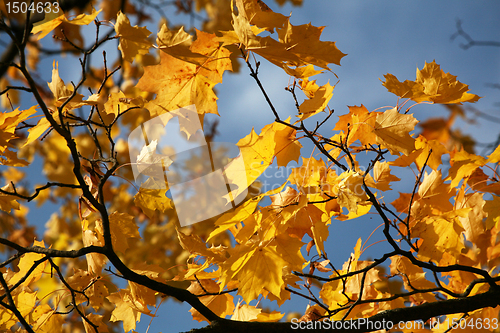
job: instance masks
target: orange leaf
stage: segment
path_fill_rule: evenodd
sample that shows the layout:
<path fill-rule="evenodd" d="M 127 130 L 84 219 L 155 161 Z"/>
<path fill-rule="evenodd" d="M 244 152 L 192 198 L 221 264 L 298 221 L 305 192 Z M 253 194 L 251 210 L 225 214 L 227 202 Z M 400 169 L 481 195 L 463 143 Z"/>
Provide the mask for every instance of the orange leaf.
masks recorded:
<path fill-rule="evenodd" d="M 446 104 L 468 102 L 472 103 L 477 101 L 481 98 L 476 95 L 468 93 L 468 86 L 456 80 L 456 76 L 446 73 L 434 62 L 426 63 L 422 70 L 417 69 L 416 81 L 411 81 L 407 80 L 401 83 L 393 74 L 388 74 L 384 76 L 386 80 L 383 84 L 389 91 L 402 98 L 409 98 L 417 102 L 430 101 L 430 102 Z"/>

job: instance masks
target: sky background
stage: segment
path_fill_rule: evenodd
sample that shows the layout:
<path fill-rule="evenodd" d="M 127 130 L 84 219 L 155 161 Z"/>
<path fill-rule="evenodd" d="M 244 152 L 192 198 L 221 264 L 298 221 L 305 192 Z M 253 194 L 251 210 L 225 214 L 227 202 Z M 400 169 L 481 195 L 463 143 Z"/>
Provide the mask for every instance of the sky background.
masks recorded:
<path fill-rule="evenodd" d="M 341 60 L 341 66 L 331 65 L 332 70 L 338 75 L 338 80 L 331 72 L 313 77 L 322 85 L 328 81 L 336 86 L 329 106 L 335 110 L 335 115 L 323 126 L 322 134 L 329 136 L 336 133 L 330 132 L 339 116 L 348 113 L 348 106 L 364 104 L 370 111 L 380 107 L 396 105 L 397 97 L 387 91 L 380 81 L 386 73 L 391 73 L 401 81 L 414 80 L 417 67 L 422 69 L 425 63 L 435 60 L 443 70 L 457 76 L 459 81 L 469 85 L 470 92 L 484 97 L 474 105 L 482 111 L 500 117 L 500 91 L 485 85 L 489 83 L 500 83 L 500 47 L 474 47 L 464 51 L 459 45 L 465 41 L 459 36 L 454 42 L 449 39 L 456 30 L 457 19 L 462 20 L 464 30 L 477 40 L 489 40 L 500 41 L 500 1 L 468 1 L 446 0 L 437 1 L 423 0 L 417 1 L 305 0 L 301 7 L 286 6 L 280 7 L 268 0 L 267 4 L 275 11 L 287 15 L 291 12 L 291 23 L 295 25 L 311 23 L 315 26 L 325 26 L 321 41 L 335 41 L 340 51 L 348 55 Z M 216 141 L 237 142 L 254 128 L 257 133 L 266 125 L 273 121 L 274 117 L 253 79 L 249 76 L 246 68 L 242 66 L 239 74 L 226 75 L 222 84 L 217 85 L 220 136 L 216 137 Z M 332 221 L 327 251 L 333 263 L 339 268 L 348 258 L 360 236 L 364 242 L 381 221 L 375 214 L 345 222 Z M 284 91 L 290 79 L 282 70 L 261 59 L 260 79 L 283 120 L 296 112 L 290 93 Z M 158 309 L 158 318 L 153 319 L 149 332 L 172 332 L 187 331 L 194 327 L 206 326 L 206 322 L 198 324 L 192 320 L 188 305 L 169 300 Z M 496 140 L 500 124 L 478 119 L 477 125 L 459 120 L 455 125 L 482 143 L 489 143 Z M 424 120 L 429 117 L 446 116 L 447 112 L 443 106 L 419 106 L 412 109 L 417 119 Z M 60 62 L 61 77 L 67 82 L 80 76 L 77 60 Z M 280 310 L 305 312 L 307 303 L 295 297 Z M 30 217 L 36 217 L 42 226 L 52 212 L 31 206 Z M 413 180 L 392 187 L 399 192 L 411 192 Z M 382 243 L 370 248 L 372 258 L 384 252 L 388 247 Z M 136 331 L 145 332 L 150 319 L 144 314 Z M 50 65 L 43 75 L 49 82 L 52 59 L 45 59 Z M 381 229 L 371 238 L 370 243 L 382 239 Z M 310 146 L 305 145 L 303 156 L 308 157 Z M 165 11 L 170 18 L 174 13 L 170 6 Z M 149 30 L 155 33 L 157 29 L 156 23 L 151 25 Z M 269 174 L 279 173 L 272 165 Z M 390 203 L 396 197 L 385 200 Z"/>

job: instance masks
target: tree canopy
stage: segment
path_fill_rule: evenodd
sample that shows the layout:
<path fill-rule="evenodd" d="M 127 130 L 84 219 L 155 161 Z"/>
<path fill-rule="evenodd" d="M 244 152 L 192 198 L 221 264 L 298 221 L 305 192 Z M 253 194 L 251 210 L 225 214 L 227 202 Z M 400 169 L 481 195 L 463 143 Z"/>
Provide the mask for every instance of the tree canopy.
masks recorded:
<path fill-rule="evenodd" d="M 200 30 L 168 23 L 160 5 L 151 1 L 6 1 L 0 5 L 2 38 L 8 36 L 0 67 L 2 113 L 0 117 L 0 252 L 0 330 L 22 332 L 128 332 L 137 329 L 137 322 L 153 319 L 167 298 L 190 304 L 193 321 L 206 322 L 206 327 L 192 331 L 219 332 L 291 332 L 299 328 L 361 332 L 387 330 L 407 332 L 443 332 L 458 328 L 474 332 L 499 330 L 500 282 L 500 187 L 498 169 L 500 150 L 498 143 L 485 154 L 476 154 L 469 138 L 452 129 L 453 121 L 464 114 L 463 106 L 481 99 L 437 61 L 429 61 L 409 79 L 385 73 L 381 83 L 394 98 L 394 105 L 370 110 L 361 103 L 335 112 L 329 105 L 339 78 L 334 72 L 346 56 L 333 41 L 322 40 L 323 28 L 310 24 L 292 25 L 290 17 L 274 11 L 261 0 L 187 0 L 171 2 L 177 11 L 198 22 Z M 266 102 L 274 121 L 242 135 L 236 145 L 217 143 L 218 90 L 225 76 L 246 71 Z M 380 222 L 368 239 L 359 238 L 349 257 L 340 258 L 327 247 L 336 232 L 331 221 L 349 221 L 365 216 Z M 51 78 L 43 77 L 39 64 L 40 58 L 58 54 L 79 59 L 71 82 L 62 80 L 58 61 L 53 61 Z M 293 116 L 285 118 L 267 87 L 283 84 L 294 106 Z M 276 66 L 290 77 L 288 82 L 265 82 L 260 78 L 261 61 Z M 420 120 L 417 108 L 437 104 L 448 106 L 448 117 Z M 28 218 L 28 203 L 54 210 L 46 225 Z M 268 169 L 289 170 L 279 187 L 267 188 L 261 183 Z M 147 6 L 165 18 L 154 33 L 145 28 Z M 309 306 L 287 313 L 280 308 L 298 298 L 307 301 Z M 175 123 L 179 130 L 175 138 L 166 139 L 166 128 Z M 385 243 L 384 252 L 370 255 L 372 244 Z M 101 49 L 111 44 L 115 49 L 112 54 Z M 327 76 L 331 81 L 321 84 L 318 78 Z M 189 148 L 179 146 L 183 139 Z"/>

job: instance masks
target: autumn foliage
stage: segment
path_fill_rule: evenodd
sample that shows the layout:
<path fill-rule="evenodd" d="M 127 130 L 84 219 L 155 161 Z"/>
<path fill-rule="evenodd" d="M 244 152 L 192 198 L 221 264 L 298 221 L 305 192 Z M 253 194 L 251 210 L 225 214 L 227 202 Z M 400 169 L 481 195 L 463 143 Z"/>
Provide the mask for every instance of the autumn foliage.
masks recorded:
<path fill-rule="evenodd" d="M 153 316 L 167 297 L 191 304 L 192 320 L 207 322 L 209 332 L 255 331 L 274 332 L 292 331 L 291 321 L 306 322 L 355 320 L 361 322 L 422 320 L 426 325 L 421 331 L 444 332 L 433 325 L 438 321 L 481 320 L 484 332 L 498 329 L 500 297 L 499 277 L 500 187 L 499 179 L 500 145 L 486 156 L 475 155 L 450 128 L 460 104 L 477 102 L 480 97 L 433 61 L 416 71 L 416 78 L 402 81 L 388 73 L 382 83 L 394 97 L 394 106 L 370 110 L 361 104 L 333 112 L 328 105 L 333 96 L 334 84 L 319 85 L 313 77 L 322 74 L 337 82 L 332 69 L 345 56 L 333 42 L 320 40 L 323 28 L 311 24 L 291 25 L 289 17 L 273 11 L 260 0 L 204 1 L 175 1 L 178 10 L 194 14 L 204 9 L 209 15 L 201 30 L 186 31 L 163 22 L 155 33 L 142 26 L 141 9 L 125 1 L 102 0 L 67 13 L 49 14 L 33 23 L 26 15 L 9 13 L 2 3 L 1 35 L 8 35 L 16 50 L 1 79 L 2 113 L 0 117 L 1 208 L 0 331 L 37 332 L 87 332 L 132 331 L 145 315 Z M 202 124 L 206 114 L 217 114 L 217 86 L 230 71 L 248 72 L 268 104 L 275 121 L 242 137 L 237 144 L 244 170 L 226 175 L 235 186 L 230 193 L 234 198 L 248 190 L 247 199 L 237 207 L 207 221 L 181 228 L 168 189 L 150 189 L 134 183 L 126 136 L 149 119 L 194 104 Z M 328 259 L 336 255 L 324 249 L 333 234 L 332 220 L 348 221 L 369 214 L 380 222 L 379 239 L 388 244 L 388 252 L 369 260 L 366 240 L 359 239 L 351 254 L 339 268 Z M 52 34 L 60 51 L 79 57 L 81 75 L 69 84 L 61 79 L 57 62 L 53 63 L 51 79 L 34 75 L 45 42 Z M 284 84 L 296 106 L 295 116 L 284 119 L 264 86 Z M 56 202 L 57 207 L 37 240 L 33 222 L 27 220 L 27 203 L 33 201 L 40 207 Z M 418 121 L 420 104 L 446 104 L 452 106 L 449 119 L 438 126 Z M 282 187 L 261 191 L 259 177 L 271 166 L 292 168 Z M 290 76 L 289 82 L 260 82 L 259 61 L 274 64 Z M 295 298 L 308 299 L 310 306 L 288 316 L 279 307 Z M 44 184 L 26 186 L 24 170 L 37 161 L 39 174 L 35 180 Z M 408 188 L 395 200 L 387 203 L 384 198 L 398 182 Z M 99 51 L 101 45 L 117 43 L 117 59 Z M 413 170 L 414 179 L 403 181 L 394 174 L 399 169 Z M 254 303 L 265 300 L 279 306 L 272 311 Z M 210 141 L 215 134 L 205 122 L 205 133 Z M 95 35 L 84 38 L 84 26 Z M 367 326 L 349 331 L 374 331 Z M 196 173 L 195 160 L 188 171 Z"/>

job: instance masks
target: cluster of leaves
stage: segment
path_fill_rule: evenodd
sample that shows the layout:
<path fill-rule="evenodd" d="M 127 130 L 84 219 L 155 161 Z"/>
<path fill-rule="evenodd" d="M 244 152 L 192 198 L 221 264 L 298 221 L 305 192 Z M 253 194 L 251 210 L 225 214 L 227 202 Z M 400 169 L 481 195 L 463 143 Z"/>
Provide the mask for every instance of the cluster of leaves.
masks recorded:
<path fill-rule="evenodd" d="M 327 107 L 335 88 L 328 83 L 320 86 L 311 77 L 330 70 L 330 64 L 339 65 L 343 55 L 332 42 L 320 41 L 322 29 L 309 24 L 293 26 L 288 17 L 272 11 L 261 0 L 177 1 L 178 10 L 194 14 L 204 8 L 209 18 L 194 35 L 162 23 L 154 42 L 148 29 L 131 25 L 129 17 L 145 18 L 139 8 L 125 2 L 102 1 L 99 12 L 88 7 L 77 17 L 47 15 L 32 27 L 30 17 L 10 15 L 8 23 L 2 17 L 1 28 L 10 37 L 18 55 L 6 64 L 8 77 L 3 78 L 3 105 L 12 109 L 0 115 L 0 154 L 5 185 L 0 191 L 0 208 L 2 212 L 1 250 L 11 256 L 0 264 L 0 330 L 106 332 L 121 322 L 125 331 L 134 330 L 143 313 L 153 317 L 166 296 L 191 304 L 193 320 L 210 322 L 214 331 L 255 328 L 267 331 L 290 331 L 290 323 L 280 321 L 284 313 L 266 311 L 250 302 L 264 298 L 282 304 L 294 297 L 306 298 L 311 304 L 299 321 L 338 320 L 427 320 L 447 314 L 449 321 L 466 316 L 473 318 L 498 318 L 500 248 L 498 242 L 500 227 L 499 145 L 487 158 L 473 154 L 450 129 L 455 112 L 442 127 L 428 121 L 420 135 L 413 133 L 418 120 L 408 111 L 422 103 L 458 105 L 480 99 L 433 61 L 417 72 L 415 81 L 401 81 L 387 73 L 383 86 L 399 97 L 397 105 L 378 112 L 354 105 L 335 124 L 333 137 L 319 133 L 334 113 Z M 224 73 L 237 68 L 242 58 L 276 120 L 258 132 L 253 131 L 238 142 L 241 154 L 234 159 L 246 168 L 226 175 L 235 186 L 230 196 L 237 197 L 250 187 L 248 198 L 241 205 L 206 222 L 180 228 L 171 200 L 165 195 L 168 189 L 156 190 L 133 186 L 127 143 L 122 137 L 149 119 L 194 104 L 202 121 L 207 113 L 217 114 L 217 97 L 213 88 L 222 81 Z M 348 220 L 374 212 L 382 222 L 384 239 L 392 249 L 376 260 L 360 260 L 365 247 L 360 239 L 342 267 L 333 266 L 325 249 L 332 219 Z M 32 74 L 43 50 L 40 40 L 54 32 L 64 51 L 79 54 L 82 77 L 78 83 L 66 84 L 61 78 L 55 62 L 47 91 Z M 296 118 L 282 119 L 258 76 L 259 63 L 251 61 L 253 55 L 259 55 L 292 77 L 287 89 L 296 105 Z M 56 200 L 61 208 L 48 220 L 43 242 L 35 240 L 35 230 L 28 224 L 26 202 L 34 200 L 40 205 Z M 280 188 L 255 195 L 255 181 L 273 163 L 284 168 L 293 160 L 299 164 Z M 415 182 L 391 204 L 382 199 L 400 179 L 390 172 L 396 168 L 414 168 Z M 109 71 L 105 52 L 101 70 L 90 65 L 90 58 L 98 48 L 116 38 L 121 56 Z M 25 175 L 18 167 L 30 166 L 36 154 L 40 155 L 47 183 L 31 189 L 21 183 Z M 95 42 L 84 48 L 80 27 L 95 22 Z M 20 92 L 33 96 L 37 104 L 26 110 L 14 109 Z M 300 159 L 303 141 L 312 143 L 320 156 Z M 318 117 L 315 128 L 308 128 L 304 119 Z M 234 292 L 244 300 L 235 305 Z M 114 27 L 102 37 L 102 27 Z M 449 159 L 450 168 L 443 167 L 443 158 Z M 24 27 L 18 34 L 13 26 Z"/>

